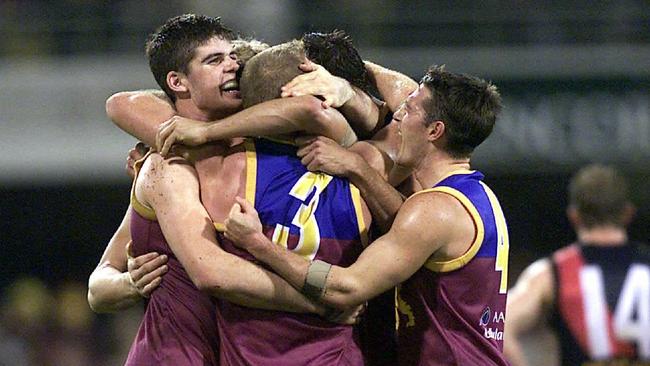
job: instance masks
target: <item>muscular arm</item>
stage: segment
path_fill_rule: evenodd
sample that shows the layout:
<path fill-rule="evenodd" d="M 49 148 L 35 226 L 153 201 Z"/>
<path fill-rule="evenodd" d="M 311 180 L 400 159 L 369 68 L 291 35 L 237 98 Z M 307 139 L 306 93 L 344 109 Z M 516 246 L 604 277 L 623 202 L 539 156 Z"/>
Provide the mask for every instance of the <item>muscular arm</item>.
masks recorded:
<path fill-rule="evenodd" d="M 142 298 L 130 281 L 127 266 L 126 246 L 130 239 L 129 221 L 130 219 L 130 210 L 128 210 L 123 219 L 118 229 L 109 242 L 102 256 L 98 265 L 89 277 L 88 290 L 88 301 L 92 310 L 99 313 L 112 312 L 127 308 L 141 300 Z"/>
<path fill-rule="evenodd" d="M 360 89 L 352 86 L 353 92 L 352 97 L 344 104 L 339 108 L 349 123 L 360 139 L 369 139 L 376 130 L 380 120 L 383 116 L 380 112 L 380 108 L 372 99 L 372 98 Z"/>
<path fill-rule="evenodd" d="M 505 326 L 504 353 L 513 366 L 526 366 L 528 363 L 523 351 L 520 338 L 526 333 L 534 329 L 548 315 L 554 296 L 551 262 L 547 259 L 541 259 L 530 265 L 522 274 L 513 289 L 509 291 L 507 302 L 507 319 Z"/>
<path fill-rule="evenodd" d="M 381 151 L 371 144 L 363 142 L 359 142 L 351 147 L 350 151 L 357 153 L 363 158 L 361 163 L 360 163 L 348 173 L 347 177 L 359 190 L 361 195 L 371 211 L 376 227 L 380 234 L 386 233 L 391 227 L 399 210 L 405 199 L 387 180 L 387 172 L 391 172 L 392 161 Z"/>
<path fill-rule="evenodd" d="M 266 309 L 305 312 L 322 312 L 320 308 L 306 299 L 281 278 L 243 259 L 222 250 L 217 243 L 215 229 L 211 220 L 199 199 L 199 183 L 195 170 L 181 159 L 162 160 L 161 156 L 154 154 L 145 165 L 143 177 L 136 186 L 136 194 L 142 193 L 144 198 L 156 212 L 157 218 L 169 245 L 196 286 L 207 293 L 241 305 Z"/>
<path fill-rule="evenodd" d="M 334 108 L 323 108 L 320 100 L 312 96 L 301 96 L 292 98 L 276 99 L 255 105 L 221 120 L 205 123 L 184 119 L 183 123 L 196 130 L 196 139 L 184 139 L 185 126 L 176 126 L 181 124 L 180 118 L 167 122 L 161 127 L 157 143 L 163 153 L 167 150 L 174 141 L 194 145 L 201 144 L 206 142 L 246 136 L 272 136 L 297 133 L 328 136 L 343 146 L 348 146 L 356 141 L 356 136 L 344 117 Z"/>
<path fill-rule="evenodd" d="M 322 301 L 331 306 L 343 308 L 359 304 L 391 288 L 407 279 L 420 268 L 435 251 L 449 242 L 455 231 L 462 230 L 457 222 L 458 205 L 451 197 L 437 193 L 417 195 L 406 202 L 400 210 L 390 231 L 376 241 L 365 250 L 354 264 L 346 268 L 333 266 L 328 276 Z M 246 237 L 233 237 L 238 244 L 245 243 L 244 247 L 260 260 L 268 264 L 295 287 L 302 289 L 309 266 L 308 261 L 293 253 L 270 243 L 258 230 Z M 226 222 L 228 233 L 234 224 Z"/>
<path fill-rule="evenodd" d="M 389 109 L 394 112 L 406 98 L 410 94 L 418 88 L 418 83 L 409 77 L 396 71 L 388 69 L 380 65 L 367 61 L 365 61 L 366 68 L 374 80 L 381 95 L 384 99 Z"/>
<path fill-rule="evenodd" d="M 171 102 L 162 91 L 156 90 L 143 90 L 139 91 L 120 92 L 113 95 L 106 101 L 106 112 L 109 118 L 121 129 L 150 146 L 155 146 L 155 139 L 158 128 L 163 122 L 173 117 L 176 112 Z"/>
<path fill-rule="evenodd" d="M 344 79 L 333 75 L 323 67 L 312 62 L 299 65 L 305 74 L 299 75 L 282 87 L 281 97 L 311 95 L 323 97 L 322 106 L 339 108 L 357 135 L 364 139 L 371 137 L 379 124 L 380 117 L 384 120 L 379 107 L 367 94 Z"/>
<path fill-rule="evenodd" d="M 127 256 L 127 245 L 131 241 L 129 224 L 131 208 L 129 207 L 120 225 L 110 241 L 97 267 L 90 276 L 88 286 L 88 302 L 92 310 L 99 313 L 120 311 L 137 303 L 144 297 L 148 297 L 158 286 L 162 282 L 162 277 L 167 270 L 167 256 L 152 252 L 133 258 Z"/>

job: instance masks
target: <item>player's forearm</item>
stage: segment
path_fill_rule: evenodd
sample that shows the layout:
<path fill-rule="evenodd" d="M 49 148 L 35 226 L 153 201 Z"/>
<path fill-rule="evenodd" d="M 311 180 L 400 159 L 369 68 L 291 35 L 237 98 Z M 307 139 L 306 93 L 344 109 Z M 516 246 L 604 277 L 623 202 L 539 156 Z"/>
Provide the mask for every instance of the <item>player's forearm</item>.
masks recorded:
<path fill-rule="evenodd" d="M 144 91 L 121 92 L 113 95 L 106 101 L 106 112 L 109 118 L 121 129 L 140 140 L 151 146 L 155 146 L 155 138 L 160 124 L 174 116 L 175 111 L 171 103 L 166 97 L 162 91 L 150 90 L 142 90 Z"/>
<path fill-rule="evenodd" d="M 249 249 L 256 258 L 268 265 L 294 287 L 302 291 L 305 284 L 306 278 L 311 262 L 304 258 L 269 241 L 263 234 L 259 233 L 255 238 L 258 244 L 253 246 Z M 355 286 L 359 282 L 354 280 L 356 276 L 350 274 L 337 279 L 327 279 L 326 289 L 323 295 L 318 301 L 323 304 L 341 310 L 345 310 L 362 303 L 366 300 L 363 293 L 359 290 L 361 286 Z M 346 270 L 339 267 L 333 266 L 330 274 L 339 271 Z"/>
<path fill-rule="evenodd" d="M 245 136 L 272 136 L 286 134 L 301 133 L 326 136 L 345 146 L 352 144 L 356 139 L 345 119 L 334 111 L 323 108 L 320 101 L 312 96 L 303 96 L 290 98 L 276 99 L 253 106 L 222 120 L 211 122 L 206 130 L 206 141 L 213 141 Z"/>
<path fill-rule="evenodd" d="M 301 313 L 314 313 L 322 315 L 326 312 L 324 307 L 309 300 L 288 283 L 278 276 L 266 271 L 261 270 L 259 267 L 252 271 L 250 271 L 246 268 L 248 265 L 257 267 L 251 263 L 239 267 L 237 272 L 240 277 L 226 285 L 221 284 L 210 288 L 208 292 L 212 295 L 243 306 L 269 310 L 283 311 Z"/>
<path fill-rule="evenodd" d="M 373 222 L 382 234 L 389 230 L 399 209 L 404 201 L 402 195 L 387 182 L 384 179 L 378 172 L 367 164 L 358 164 L 347 176 L 350 181 L 359 189 L 361 195 L 371 211 Z"/>
<path fill-rule="evenodd" d="M 104 264 L 97 268 L 90 276 L 88 286 L 88 301 L 92 310 L 98 313 L 104 313 L 115 312 L 129 307 L 139 302 L 142 298 L 138 293 L 131 283 L 128 276 L 128 272 L 121 272 L 109 265 Z"/>
<path fill-rule="evenodd" d="M 379 108 L 367 94 L 358 88 L 354 87 L 353 88 L 354 93 L 352 98 L 347 101 L 344 105 L 340 107 L 340 110 L 346 118 L 352 128 L 360 139 L 368 139 L 371 137 L 377 126 L 379 118 Z"/>
<path fill-rule="evenodd" d="M 301 290 L 304 284 L 307 272 L 310 262 L 306 259 L 280 246 L 273 243 L 265 236 L 261 232 L 254 235 L 251 241 L 252 245 L 248 247 L 249 252 L 259 260 L 267 264 L 277 273 L 296 289 Z"/>
<path fill-rule="evenodd" d="M 407 96 L 418 88 L 418 83 L 409 77 L 403 74 L 368 61 L 365 61 L 366 68 L 374 80 L 381 95 L 391 111 L 396 111 L 400 104 L 405 100 Z"/>
<path fill-rule="evenodd" d="M 174 249 L 176 254 L 191 279 L 198 289 L 213 296 L 233 302 L 243 306 L 272 310 L 305 313 L 315 313 L 322 314 L 325 310 L 308 300 L 288 283 L 278 276 L 246 260 L 226 252 L 215 243 L 210 243 L 198 238 L 191 241 L 193 245 L 186 245 L 182 251 Z M 207 231 L 204 235 L 215 235 Z"/>

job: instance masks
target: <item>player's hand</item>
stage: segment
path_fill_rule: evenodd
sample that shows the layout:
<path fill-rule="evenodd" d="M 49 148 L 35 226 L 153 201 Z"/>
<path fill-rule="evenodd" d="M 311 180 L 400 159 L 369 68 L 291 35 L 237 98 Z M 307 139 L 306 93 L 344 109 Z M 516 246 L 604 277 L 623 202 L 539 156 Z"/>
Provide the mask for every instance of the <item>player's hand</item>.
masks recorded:
<path fill-rule="evenodd" d="M 162 276 L 169 270 L 167 264 L 168 259 L 167 255 L 161 255 L 155 252 L 151 252 L 137 257 L 132 256 L 130 251 L 131 241 L 127 245 L 127 265 L 129 277 L 131 284 L 142 297 L 148 298 L 151 294 L 160 284 L 162 280 Z"/>
<path fill-rule="evenodd" d="M 127 157 L 125 169 L 127 174 L 133 179 L 135 175 L 134 165 L 136 161 L 142 159 L 149 149 L 147 145 L 139 141 L 129 152 Z"/>
<path fill-rule="evenodd" d="M 162 156 L 167 156 L 173 144 L 182 144 L 188 146 L 195 146 L 203 144 L 207 141 L 206 137 L 208 124 L 204 122 L 194 120 L 178 116 L 175 116 L 160 125 L 156 137 L 156 148 Z"/>
<path fill-rule="evenodd" d="M 346 177 L 352 172 L 358 164 L 363 163 L 361 156 L 344 148 L 331 139 L 321 136 L 316 137 L 298 138 L 295 140 L 299 147 L 297 154 L 300 159 L 302 164 L 310 171 L 318 171 L 333 175 Z"/>
<path fill-rule="evenodd" d="M 357 324 L 360 322 L 362 314 L 366 311 L 367 303 L 365 303 L 355 307 L 351 307 L 346 310 L 329 309 L 324 316 L 328 321 L 340 324 L 347 325 L 352 325 Z"/>
<path fill-rule="evenodd" d="M 315 63 L 309 61 L 300 65 L 300 68 L 308 73 L 297 76 L 291 81 L 281 88 L 281 96 L 284 97 L 308 95 L 321 96 L 324 100 L 322 104 L 324 108 L 332 107 L 337 108 L 343 105 L 354 96 L 354 91 L 350 83 L 345 79 L 332 75 L 323 67 Z"/>
<path fill-rule="evenodd" d="M 230 211 L 229 216 L 225 221 L 225 237 L 232 241 L 235 245 L 252 253 L 259 246 L 265 245 L 268 239 L 262 234 L 262 226 L 257 212 L 251 203 L 240 197 L 236 197 L 236 202 L 232 207 Z"/>

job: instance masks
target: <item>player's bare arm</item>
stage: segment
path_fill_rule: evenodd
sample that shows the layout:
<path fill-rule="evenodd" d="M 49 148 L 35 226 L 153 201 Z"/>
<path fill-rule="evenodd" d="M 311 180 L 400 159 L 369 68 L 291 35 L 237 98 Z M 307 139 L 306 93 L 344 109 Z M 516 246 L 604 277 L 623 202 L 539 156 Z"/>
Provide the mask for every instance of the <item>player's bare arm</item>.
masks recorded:
<path fill-rule="evenodd" d="M 386 104 L 390 111 L 395 112 L 406 98 L 414 91 L 418 88 L 418 82 L 403 74 L 368 61 L 365 61 L 366 68 L 374 80 L 377 87 Z"/>
<path fill-rule="evenodd" d="M 407 279 L 421 267 L 428 258 L 440 251 L 439 256 L 456 255 L 459 250 L 466 250 L 470 243 L 474 230 L 472 222 L 459 203 L 453 198 L 441 193 L 429 193 L 416 196 L 405 202 L 389 232 L 377 240 L 365 250 L 356 262 L 348 268 L 332 266 L 326 278 L 320 300 L 325 304 L 339 308 L 347 308 L 361 303 L 391 288 Z M 292 252 L 274 244 L 262 234 L 256 212 L 251 204 L 239 198 L 238 205 L 226 222 L 226 235 L 239 246 L 247 250 L 258 259 L 266 263 L 298 289 L 303 290 L 310 267 L 310 262 Z"/>
<path fill-rule="evenodd" d="M 504 353 L 513 366 L 528 366 L 520 341 L 520 337 L 533 329 L 543 321 L 550 312 L 554 299 L 553 278 L 550 259 L 542 259 L 533 263 L 522 273 L 515 286 L 508 292 L 507 305 L 507 319 L 505 326 Z"/>
<path fill-rule="evenodd" d="M 312 96 L 303 96 L 294 98 L 277 99 L 258 104 L 223 119 L 206 123 L 177 116 L 167 121 L 161 125 L 156 139 L 156 145 L 164 156 L 175 142 L 195 146 L 206 142 L 246 136 L 274 136 L 299 133 L 313 135 L 323 135 L 333 139 L 342 145 L 348 146 L 356 141 L 356 136 L 343 116 L 336 109 L 323 107 L 320 100 Z"/>
<path fill-rule="evenodd" d="M 108 244 L 96 268 L 89 277 L 88 289 L 88 301 L 91 308 L 97 313 L 115 312 L 129 307 L 137 303 L 144 297 L 148 297 L 151 293 L 161 282 L 161 277 L 167 270 L 167 256 L 153 252 L 133 258 L 127 256 L 128 245 L 131 240 L 129 224 L 131 207 L 129 207 L 120 225 Z"/>
<path fill-rule="evenodd" d="M 322 308 L 313 304 L 279 277 L 243 259 L 223 251 L 218 245 L 214 226 L 207 212 L 199 200 L 199 184 L 196 172 L 189 164 L 180 158 L 164 159 L 159 154 L 154 154 L 145 162 L 141 176 L 136 185 L 136 196 L 154 210 L 167 242 L 185 269 L 197 288 L 210 294 L 241 305 L 273 310 L 322 313 Z"/>
<path fill-rule="evenodd" d="M 134 137 L 150 146 L 155 146 L 155 137 L 160 124 L 174 116 L 176 112 L 172 104 L 163 91 L 157 90 L 143 90 L 139 91 L 120 92 L 111 96 L 106 103 L 106 112 L 108 116 L 118 127 Z"/>
<path fill-rule="evenodd" d="M 380 111 L 379 107 L 370 96 L 344 79 L 333 75 L 323 67 L 313 62 L 307 62 L 299 66 L 306 74 L 299 75 L 282 87 L 281 97 L 309 95 L 320 96 L 323 100 L 323 107 L 330 107 L 339 108 L 357 135 L 362 139 L 370 138 L 379 124 Z"/>

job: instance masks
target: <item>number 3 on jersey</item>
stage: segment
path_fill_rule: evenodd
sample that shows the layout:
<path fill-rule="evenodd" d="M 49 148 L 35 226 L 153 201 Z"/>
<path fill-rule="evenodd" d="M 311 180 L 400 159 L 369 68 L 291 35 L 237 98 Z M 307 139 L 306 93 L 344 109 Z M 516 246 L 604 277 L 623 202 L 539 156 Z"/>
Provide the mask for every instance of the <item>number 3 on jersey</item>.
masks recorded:
<path fill-rule="evenodd" d="M 333 177 L 325 174 L 320 173 L 306 172 L 302 176 L 294 185 L 288 194 L 302 202 L 299 208 L 293 218 L 291 224 L 299 228 L 299 241 L 293 251 L 307 259 L 313 260 L 319 248 L 320 242 L 320 233 L 315 214 L 318 206 L 320 194 L 324 191 L 328 184 L 332 181 Z M 289 235 L 289 227 L 278 223 L 274 230 L 272 238 L 273 242 L 286 248 Z"/>

